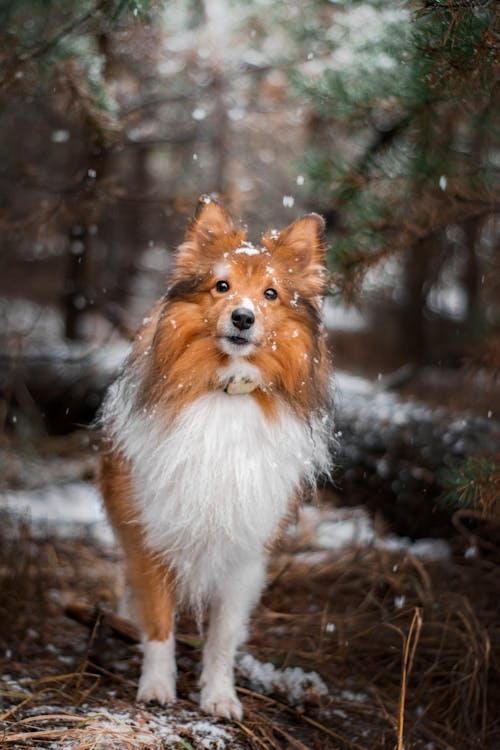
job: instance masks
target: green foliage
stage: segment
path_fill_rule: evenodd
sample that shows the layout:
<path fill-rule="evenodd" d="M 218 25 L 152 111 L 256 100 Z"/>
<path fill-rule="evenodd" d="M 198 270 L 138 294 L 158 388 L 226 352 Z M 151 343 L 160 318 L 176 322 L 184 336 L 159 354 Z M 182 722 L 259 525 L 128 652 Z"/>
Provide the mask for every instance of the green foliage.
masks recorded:
<path fill-rule="evenodd" d="M 415 17 L 412 36 L 414 51 L 414 63 L 417 74 L 431 90 L 441 89 L 451 98 L 455 98 L 462 88 L 469 89 L 469 93 L 474 92 L 471 87 L 479 84 L 486 90 L 492 83 L 497 57 L 495 39 L 498 33 L 498 8 L 495 2 L 484 2 L 458 3 L 447 0 L 434 0 L 434 2 L 423 4 Z M 452 88 L 451 83 L 460 88 Z"/>
<path fill-rule="evenodd" d="M 0 23 L 5 41 L 3 56 L 5 63 L 0 81 L 0 86 L 6 88 L 18 81 L 41 92 L 51 86 L 50 81 L 55 69 L 63 63 L 69 64 L 72 68 L 66 68 L 64 75 L 75 103 L 80 105 L 94 138 L 103 143 L 106 139 L 105 130 L 110 134 L 118 129 L 118 125 L 112 120 L 117 110 L 117 105 L 106 84 L 107 47 L 102 41 L 121 23 L 129 23 L 135 19 L 147 19 L 153 7 L 153 0 L 5 0 L 0 9 Z M 61 90 L 59 85 L 48 89 L 52 91 Z"/>
<path fill-rule="evenodd" d="M 60 30 L 68 24 L 75 24 L 74 31 L 77 36 L 92 27 L 115 22 L 122 16 L 127 14 L 136 17 L 143 17 L 150 9 L 150 0 L 4 0 L 0 8 L 0 22 L 3 33 L 16 39 L 25 47 L 39 44 L 47 38 L 50 33 Z M 78 25 L 80 20 L 84 23 L 90 20 L 89 25 L 83 28 Z"/>
<path fill-rule="evenodd" d="M 470 457 L 458 466 L 444 470 L 440 476 L 440 484 L 444 488 L 441 497 L 441 504 L 452 511 L 462 509 L 470 509 L 479 511 L 486 515 L 497 515 L 500 510 L 500 462 L 496 458 L 476 457 Z"/>
<path fill-rule="evenodd" d="M 371 254 L 391 245 L 396 251 L 409 243 L 407 227 L 411 225 L 417 238 L 435 230 L 437 210 L 431 218 L 427 198 L 432 195 L 436 202 L 449 203 L 442 184 L 443 176 L 460 179 L 459 192 L 464 194 L 464 202 L 475 200 L 470 191 L 493 188 L 494 171 L 488 164 L 488 142 L 498 134 L 493 88 L 498 74 L 498 7 L 494 2 L 459 3 L 448 0 L 434 0 L 430 2 L 336 3 L 322 41 L 331 50 L 323 70 L 297 67 L 290 76 L 295 95 L 308 102 L 317 116 L 323 143 L 307 154 L 301 167 L 308 177 L 312 200 L 326 211 L 341 211 L 343 238 L 332 246 L 331 263 L 335 269 L 341 261 L 349 273 L 357 262 L 362 264 L 368 247 Z M 388 215 L 395 217 L 406 227 L 398 240 Z M 480 140 L 484 158 L 471 155 Z M 331 133 L 346 133 L 337 144 Z M 330 3 L 316 3 L 324 9 Z M 457 221 L 462 221 L 457 207 Z"/>
<path fill-rule="evenodd" d="M 61 60 L 97 55 L 96 40 L 99 34 L 108 33 L 122 17 L 143 18 L 150 12 L 151 0 L 5 0 L 0 7 L 0 25 L 4 38 L 8 40 L 11 56 L 19 69 L 25 64 L 37 64 L 41 69 L 49 72 L 56 63 Z M 92 83 L 92 69 L 96 70 L 96 63 L 89 63 L 89 79 Z"/>

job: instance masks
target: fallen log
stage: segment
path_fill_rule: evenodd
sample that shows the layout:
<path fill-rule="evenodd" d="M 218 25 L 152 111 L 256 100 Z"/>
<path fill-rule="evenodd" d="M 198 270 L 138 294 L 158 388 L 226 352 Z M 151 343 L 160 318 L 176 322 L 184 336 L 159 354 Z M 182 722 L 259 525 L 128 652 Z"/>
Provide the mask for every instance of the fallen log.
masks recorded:
<path fill-rule="evenodd" d="M 93 606 L 81 601 L 72 601 L 66 605 L 64 611 L 66 616 L 86 627 L 93 633 L 100 631 L 100 635 L 111 635 L 122 641 L 133 645 L 141 643 L 141 637 L 139 629 L 129 620 L 118 615 L 108 609 L 98 605 Z M 200 639 L 182 635 L 178 631 L 175 636 L 177 643 L 189 649 L 199 649 L 201 643 Z"/>
<path fill-rule="evenodd" d="M 99 627 L 109 629 L 114 636 L 127 643 L 136 644 L 141 641 L 139 630 L 128 620 L 115 614 L 109 610 L 103 608 L 98 605 L 92 606 L 82 602 L 74 601 L 67 604 L 64 611 L 67 616 L 72 619 L 87 627 L 93 632 Z"/>
<path fill-rule="evenodd" d="M 70 342 L 47 348 L 30 346 L 15 354 L 0 351 L 0 395 L 7 403 L 7 408 L 18 408 L 34 421 L 40 421 L 50 434 L 63 434 L 73 431 L 75 427 L 92 423 L 107 388 L 116 377 L 129 347 L 126 342 L 119 341 L 102 347 Z"/>
<path fill-rule="evenodd" d="M 500 452 L 500 423 L 494 419 L 466 413 L 456 413 L 403 399 L 367 380 L 340 373 L 336 376 L 336 426 L 337 448 L 335 454 L 334 486 L 344 505 L 364 504 L 374 512 L 381 511 L 393 531 L 409 537 L 440 535 L 451 529 L 449 513 L 440 509 L 437 499 L 443 490 L 442 469 L 459 463 L 470 456 L 498 456 Z M 42 414 L 49 431 L 60 433 L 70 432 L 76 425 L 89 424 L 94 418 L 108 385 L 115 379 L 128 349 L 127 343 L 119 343 L 103 348 L 69 344 L 50 351 L 24 351 L 16 358 L 0 355 L 0 395 L 6 400 L 21 401 L 26 392 Z"/>
<path fill-rule="evenodd" d="M 450 515 L 438 501 L 444 487 L 444 469 L 457 465 L 470 456 L 500 456 L 500 422 L 468 413 L 454 413 L 441 408 L 432 408 L 422 403 L 400 399 L 395 393 L 378 388 L 377 384 L 341 373 L 338 377 L 338 390 L 336 424 L 338 443 L 336 480 L 343 504 L 364 504 L 372 511 L 381 511 L 393 530 L 400 535 L 414 537 L 445 534 L 451 530 Z"/>

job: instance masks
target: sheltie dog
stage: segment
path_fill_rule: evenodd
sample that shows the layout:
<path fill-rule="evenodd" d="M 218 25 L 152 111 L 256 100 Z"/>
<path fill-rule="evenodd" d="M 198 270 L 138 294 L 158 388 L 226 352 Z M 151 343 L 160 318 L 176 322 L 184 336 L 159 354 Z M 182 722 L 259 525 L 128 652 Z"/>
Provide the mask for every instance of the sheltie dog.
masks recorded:
<path fill-rule="evenodd" d="M 318 214 L 309 214 L 280 231 L 268 230 L 257 247 L 247 240 L 245 228 L 235 223 L 217 201 L 202 195 L 184 241 L 177 250 L 175 268 L 166 293 L 143 322 L 123 371 L 108 393 L 101 415 L 105 435 L 99 481 L 109 517 L 125 553 L 126 573 L 131 602 L 143 636 L 143 665 L 136 699 L 164 704 L 175 700 L 174 612 L 177 604 L 192 606 L 200 622 L 206 611 L 209 617 L 201 677 L 201 709 L 217 716 L 240 719 L 243 709 L 236 695 L 233 674 L 235 652 L 263 586 L 269 550 L 294 513 L 302 496 L 313 488 L 319 475 L 329 472 L 331 424 L 329 359 L 320 316 L 320 298 L 324 285 L 324 221 Z"/>

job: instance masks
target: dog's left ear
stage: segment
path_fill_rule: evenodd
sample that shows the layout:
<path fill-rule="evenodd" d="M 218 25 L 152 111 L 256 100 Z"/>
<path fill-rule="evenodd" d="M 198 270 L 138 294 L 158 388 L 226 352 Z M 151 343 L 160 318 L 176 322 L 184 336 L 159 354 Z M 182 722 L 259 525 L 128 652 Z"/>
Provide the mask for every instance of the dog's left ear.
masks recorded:
<path fill-rule="evenodd" d="M 274 229 L 264 236 L 263 241 L 274 257 L 280 258 L 297 270 L 304 271 L 318 271 L 324 267 L 326 247 L 324 237 L 325 223 L 323 218 L 314 212 L 297 220 L 278 233 Z"/>

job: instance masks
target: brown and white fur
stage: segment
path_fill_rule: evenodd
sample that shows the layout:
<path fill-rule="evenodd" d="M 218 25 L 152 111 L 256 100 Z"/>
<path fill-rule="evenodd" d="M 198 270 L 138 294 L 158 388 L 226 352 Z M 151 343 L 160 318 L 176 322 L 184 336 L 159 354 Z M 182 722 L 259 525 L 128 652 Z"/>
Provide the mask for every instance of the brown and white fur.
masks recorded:
<path fill-rule="evenodd" d="M 163 704 L 175 700 L 174 616 L 176 604 L 193 606 L 198 615 L 208 609 L 209 621 L 201 678 L 201 706 L 204 711 L 228 718 L 242 718 L 242 708 L 234 689 L 233 665 L 236 647 L 244 636 L 248 619 L 264 585 L 266 564 L 270 547 L 287 522 L 304 491 L 314 486 L 317 475 L 328 472 L 330 457 L 330 385 L 329 362 L 320 321 L 320 297 L 324 283 L 324 221 L 316 214 L 307 215 L 280 232 L 273 230 L 264 235 L 258 249 L 246 240 L 246 233 L 218 203 L 202 195 L 184 243 L 178 248 L 175 269 L 168 290 L 141 327 L 122 373 L 109 392 L 101 414 L 105 434 L 99 484 L 111 522 L 124 549 L 129 590 L 143 635 L 144 656 L 137 698 Z"/>

